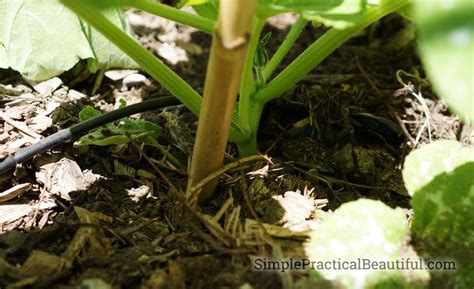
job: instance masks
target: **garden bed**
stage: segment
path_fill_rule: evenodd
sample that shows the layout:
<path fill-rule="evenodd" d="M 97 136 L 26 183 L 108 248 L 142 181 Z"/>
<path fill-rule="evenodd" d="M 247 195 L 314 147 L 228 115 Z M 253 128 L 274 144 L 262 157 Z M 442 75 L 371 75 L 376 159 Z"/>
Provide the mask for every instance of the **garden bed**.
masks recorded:
<path fill-rule="evenodd" d="M 409 38 L 410 24 L 400 16 L 389 15 L 365 30 L 337 50 L 293 88 L 265 108 L 258 135 L 259 149 L 266 157 L 242 163 L 220 175 L 216 197 L 200 209 L 188 207 L 183 199 L 187 178 L 186 168 L 192 149 L 197 120 L 185 107 L 179 106 L 142 113 L 140 117 L 164 127 L 158 142 L 186 167 L 179 168 L 155 148 L 134 143 L 118 146 L 91 146 L 74 148 L 72 143 L 64 144 L 27 162 L 15 171 L 0 175 L 0 192 L 25 183 L 24 193 L 9 202 L 12 210 L 2 214 L 0 229 L 0 287 L 15 288 L 84 288 L 331 288 L 324 282 L 311 283 L 307 273 L 271 273 L 254 271 L 250 260 L 252 256 L 305 257 L 310 231 L 317 229 L 322 219 L 344 203 L 361 198 L 380 200 L 391 207 L 402 207 L 411 216 L 409 197 L 402 180 L 401 169 L 405 157 L 409 152 L 430 142 L 428 130 L 424 129 L 415 141 L 426 119 L 422 106 L 413 96 L 403 94 L 403 86 L 397 79 L 397 70 L 405 83 L 410 82 L 422 92 L 430 112 L 431 139 L 456 139 L 469 146 L 474 142 L 471 128 L 462 124 L 434 94 L 417 56 L 413 38 Z M 64 84 L 47 93 L 36 92 L 13 71 L 1 71 L 0 84 L 18 95 L 1 99 L 3 115 L 7 115 L 11 121 L 0 122 L 0 141 L 3 157 L 32 142 L 37 134 L 45 136 L 78 122 L 78 113 L 88 104 L 103 112 L 118 108 L 121 98 L 129 104 L 151 98 L 170 95 L 152 78 L 147 76 L 147 81 L 125 85 L 122 80 L 114 81 L 106 77 L 95 96 L 90 94 L 95 76 L 77 82 L 72 72 L 61 75 Z M 134 13 L 134 30 L 143 45 L 169 63 L 174 70 L 198 91 L 202 91 L 211 37 L 205 34 L 164 20 Z M 273 34 L 267 46 L 271 55 L 296 18 L 286 14 L 273 19 L 264 29 Z M 325 30 L 308 25 L 287 58 L 293 59 Z M 35 119 L 37 108 L 46 110 L 57 103 L 49 116 L 55 125 L 47 125 L 47 119 Z M 226 163 L 237 162 L 236 149 L 230 144 L 226 156 Z"/>

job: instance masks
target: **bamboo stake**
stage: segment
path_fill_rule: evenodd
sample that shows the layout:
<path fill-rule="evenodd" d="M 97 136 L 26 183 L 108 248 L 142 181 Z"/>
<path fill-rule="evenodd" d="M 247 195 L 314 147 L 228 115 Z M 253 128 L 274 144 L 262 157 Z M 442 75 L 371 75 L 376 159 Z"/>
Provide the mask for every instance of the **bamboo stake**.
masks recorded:
<path fill-rule="evenodd" d="M 212 43 L 206 77 L 205 84 L 203 102 L 198 123 L 198 129 L 191 162 L 190 177 L 188 181 L 188 194 L 194 185 L 222 166 L 224 154 L 241 77 L 243 64 L 247 47 L 251 25 L 255 7 L 255 0 L 221 0 L 219 4 L 219 16 Z M 201 203 L 212 195 L 217 184 L 217 179 L 203 187 L 198 198 Z"/>

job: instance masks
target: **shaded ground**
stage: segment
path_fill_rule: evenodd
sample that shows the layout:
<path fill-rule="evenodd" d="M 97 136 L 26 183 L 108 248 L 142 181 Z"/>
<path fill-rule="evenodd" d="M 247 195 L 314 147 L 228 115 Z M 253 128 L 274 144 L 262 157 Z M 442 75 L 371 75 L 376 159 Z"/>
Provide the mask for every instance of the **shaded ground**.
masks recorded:
<path fill-rule="evenodd" d="M 473 138 L 470 128 L 462 125 L 435 96 L 426 80 L 412 41 L 400 36 L 411 31 L 406 22 L 396 16 L 389 16 L 366 30 L 339 49 L 283 97 L 269 104 L 264 113 L 259 134 L 259 148 L 273 160 L 255 159 L 221 174 L 217 197 L 200 210 L 190 208 L 183 202 L 182 193 L 186 185 L 186 169 L 170 161 L 154 148 L 135 143 L 119 146 L 74 148 L 71 143 L 63 145 L 26 163 L 13 174 L 9 172 L 0 176 L 0 192 L 16 186 L 17 196 L 4 205 L 0 217 L 0 287 L 15 288 L 99 288 L 283 288 L 285 284 L 296 284 L 297 288 L 330 288 L 328 284 L 310 284 L 305 274 L 278 274 L 253 272 L 248 256 L 271 256 L 275 259 L 292 256 L 303 256 L 310 230 L 316 229 L 321 219 L 343 203 L 363 197 L 380 200 L 393 207 L 405 207 L 409 216 L 409 198 L 404 188 L 400 170 L 405 156 L 416 146 L 429 142 L 427 129 L 415 140 L 426 118 L 421 105 L 412 96 L 398 95 L 397 90 L 403 87 L 396 79 L 397 71 L 402 69 L 401 78 L 421 89 L 430 110 L 431 139 L 457 139 L 471 146 Z M 143 84 L 123 87 L 121 81 L 104 80 L 97 95 L 89 97 L 94 77 L 78 82 L 73 72 L 62 76 L 64 85 L 51 92 L 39 93 L 26 86 L 17 75 L 5 70 L 0 79 L 9 96 L 1 99 L 4 114 L 14 122 L 0 121 L 1 157 L 5 157 L 38 138 L 77 122 L 78 113 L 85 104 L 106 111 L 118 107 L 120 97 L 129 103 L 169 94 L 151 79 Z M 201 92 L 210 39 L 207 35 L 155 19 L 145 19 L 148 26 L 138 22 L 135 28 L 141 42 L 149 49 L 173 62 L 175 70 Z M 158 142 L 183 164 L 187 164 L 197 120 L 180 105 L 162 111 L 144 112 L 141 117 L 161 125 L 165 129 Z M 294 58 L 321 33 L 321 29 L 307 27 L 286 62 Z M 268 47 L 275 49 L 287 33 L 274 27 L 292 22 L 292 17 L 281 17 L 265 29 L 274 32 Z M 230 146 L 227 161 L 234 162 L 235 149 Z M 51 114 L 46 113 L 53 102 L 58 103 Z M 48 163 L 54 163 L 54 167 L 43 167 Z"/>

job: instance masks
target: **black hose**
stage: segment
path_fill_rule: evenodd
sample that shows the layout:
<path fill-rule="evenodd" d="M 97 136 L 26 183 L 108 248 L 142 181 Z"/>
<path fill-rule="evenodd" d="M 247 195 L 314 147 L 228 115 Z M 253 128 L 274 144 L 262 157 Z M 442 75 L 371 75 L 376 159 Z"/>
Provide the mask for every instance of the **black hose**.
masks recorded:
<path fill-rule="evenodd" d="M 96 128 L 119 119 L 143 112 L 179 104 L 181 103 L 178 99 L 172 96 L 167 96 L 153 99 L 130 105 L 104 114 L 90 119 L 72 126 L 66 129 L 61 130 L 37 142 L 32 145 L 21 150 L 6 159 L 0 163 L 0 173 L 2 173 L 15 168 L 17 164 L 22 163 L 30 159 L 34 156 L 74 138 L 82 135 Z"/>

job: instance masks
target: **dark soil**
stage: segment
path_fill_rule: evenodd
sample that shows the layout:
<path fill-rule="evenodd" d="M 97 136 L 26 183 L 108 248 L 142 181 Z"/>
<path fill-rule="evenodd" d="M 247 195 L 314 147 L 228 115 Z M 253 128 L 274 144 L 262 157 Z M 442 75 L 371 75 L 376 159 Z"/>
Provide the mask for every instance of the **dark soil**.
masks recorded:
<path fill-rule="evenodd" d="M 328 214 L 343 203 L 360 198 L 380 200 L 393 207 L 409 208 L 409 198 L 403 184 L 401 169 L 405 156 L 413 149 L 429 142 L 428 134 L 425 130 L 416 144 L 415 139 L 425 119 L 421 105 L 410 95 L 393 96 L 402 86 L 396 79 L 397 70 L 401 70 L 412 75 L 400 74 L 405 82 L 410 81 L 422 91 L 431 114 L 430 120 L 432 139 L 457 139 L 472 146 L 471 130 L 462 124 L 433 93 L 426 79 L 412 40 L 406 43 L 392 41 L 395 35 L 407 29 L 408 23 L 398 16 L 391 15 L 365 30 L 330 56 L 289 92 L 266 107 L 259 132 L 259 149 L 272 158 L 273 165 L 264 161 L 250 162 L 221 176 L 216 198 L 200 209 L 190 208 L 183 202 L 182 195 L 186 187 L 186 169 L 173 165 L 155 148 L 138 144 L 104 147 L 75 148 L 70 144 L 65 144 L 25 164 L 14 173 L 10 172 L 0 176 L 0 192 L 20 183 L 32 183 L 31 190 L 7 204 L 32 204 L 44 196 L 44 185 L 36 181 L 35 174 L 42 164 L 55 161 L 66 156 L 77 162 L 82 170 L 88 169 L 103 177 L 86 190 L 71 192 L 71 200 L 49 195 L 55 206 L 38 210 L 14 221 L 0 225 L 0 288 L 281 288 L 290 281 L 302 288 L 330 288 L 328 284 L 309 284 L 306 275 L 276 274 L 253 272 L 249 256 L 276 256 L 279 248 L 284 256 L 305 256 L 304 246 L 308 240 L 308 234 L 287 233 L 286 228 L 312 228 L 324 214 Z M 91 104 L 105 111 L 113 108 L 119 95 L 130 101 L 169 95 L 157 82 L 120 91 L 121 84 L 105 79 L 97 95 L 75 103 L 64 103 L 55 114 L 54 123 L 59 125 L 44 131 L 46 135 L 77 122 L 77 114 L 84 105 Z M 165 129 L 159 140 L 183 164 L 187 165 L 196 125 L 196 118 L 183 107 L 179 106 L 162 111 L 152 111 L 142 114 L 142 118 L 158 123 Z M 180 27 L 178 33 L 202 49 L 201 53 L 189 54 L 189 61 L 174 65 L 174 69 L 200 92 L 203 86 L 210 36 Z M 308 26 L 284 63 L 289 63 L 325 29 Z M 141 41 L 152 51 L 161 43 L 158 36 L 166 31 L 136 31 Z M 267 47 L 276 49 L 288 31 L 269 26 L 265 29 L 274 33 Z M 286 212 L 274 197 L 285 195 L 288 191 L 304 193 L 290 202 Z M 2 84 L 16 86 L 23 81 L 11 72 L 2 72 Z M 311 202 L 312 217 L 295 222 L 295 216 L 302 207 Z M 94 77 L 70 87 L 89 95 Z M 277 225 L 282 231 L 264 230 L 260 222 Z M 230 146 L 226 161 L 231 163 L 236 156 L 235 148 Z M 151 190 L 140 194 L 140 186 L 146 186 Z M 66 87 L 72 77 L 66 74 L 64 78 Z M 0 122 L 0 134 L 7 126 Z M 4 145 L 13 140 L 1 139 Z"/>

